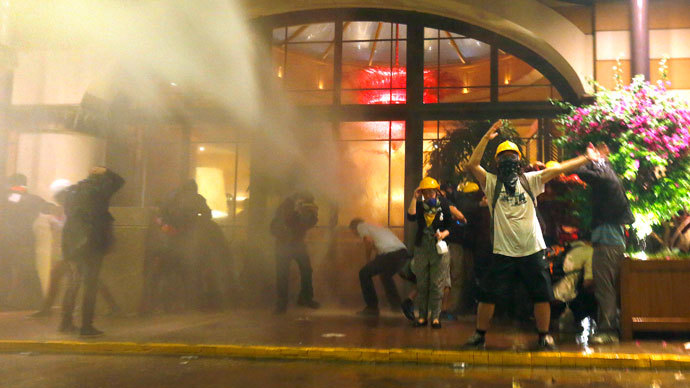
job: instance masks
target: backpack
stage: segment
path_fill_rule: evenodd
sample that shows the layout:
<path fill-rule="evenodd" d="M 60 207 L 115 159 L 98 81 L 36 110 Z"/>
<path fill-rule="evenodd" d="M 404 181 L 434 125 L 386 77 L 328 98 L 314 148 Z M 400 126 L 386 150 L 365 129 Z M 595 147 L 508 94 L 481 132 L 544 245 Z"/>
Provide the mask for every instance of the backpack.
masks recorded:
<path fill-rule="evenodd" d="M 544 223 L 537 205 L 536 199 L 530 189 L 529 184 L 525 175 L 522 172 L 518 175 L 519 181 L 523 188 L 530 198 L 533 204 L 542 233 L 544 232 Z M 492 201 L 491 214 L 491 220 L 489 224 L 490 228 L 490 238 L 493 245 L 494 237 L 494 217 L 496 205 L 502 188 L 503 188 L 504 182 L 497 177 L 496 178 L 496 184 L 493 193 L 494 193 Z"/>

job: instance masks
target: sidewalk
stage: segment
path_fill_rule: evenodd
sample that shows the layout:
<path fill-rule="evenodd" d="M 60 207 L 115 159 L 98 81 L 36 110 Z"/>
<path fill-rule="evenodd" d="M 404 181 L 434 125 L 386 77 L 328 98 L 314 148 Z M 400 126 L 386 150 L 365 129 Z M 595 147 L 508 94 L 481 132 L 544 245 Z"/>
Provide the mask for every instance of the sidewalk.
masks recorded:
<path fill-rule="evenodd" d="M 525 366 L 690 369 L 690 352 L 685 350 L 683 342 L 667 342 L 659 340 L 643 340 L 593 348 L 582 348 L 572 336 L 556 336 L 560 351 L 549 353 L 531 351 L 537 335 L 531 331 L 498 324 L 487 334 L 487 351 L 460 351 L 460 346 L 473 331 L 473 316 L 457 322 L 444 322 L 443 329 L 413 328 L 401 315 L 389 313 L 377 318 L 362 318 L 349 311 L 321 311 L 293 310 L 282 316 L 274 316 L 267 310 L 215 313 L 160 314 L 145 318 L 133 317 L 96 317 L 96 327 L 106 332 L 105 336 L 89 340 L 56 332 L 59 316 L 57 312 L 51 318 L 31 319 L 26 312 L 0 312 L 0 352 L 145 354 L 193 355 L 223 357 L 323 359 L 352 361 L 403 362 L 445 364 L 463 363 L 480 365 Z"/>

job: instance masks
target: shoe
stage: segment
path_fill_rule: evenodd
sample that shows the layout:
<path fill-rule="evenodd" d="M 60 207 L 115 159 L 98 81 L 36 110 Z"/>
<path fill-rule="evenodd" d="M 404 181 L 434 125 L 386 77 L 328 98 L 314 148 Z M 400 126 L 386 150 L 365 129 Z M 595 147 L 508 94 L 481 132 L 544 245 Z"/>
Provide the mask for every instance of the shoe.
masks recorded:
<path fill-rule="evenodd" d="M 457 318 L 453 313 L 446 311 L 442 311 L 440 314 L 440 319 L 448 321 L 456 321 L 457 319 Z"/>
<path fill-rule="evenodd" d="M 50 309 L 46 309 L 48 310 L 40 310 L 29 315 L 30 318 L 42 318 L 51 316 L 52 313 Z"/>
<path fill-rule="evenodd" d="M 424 320 L 414 320 L 412 326 L 415 327 L 422 327 L 427 326 L 428 322 L 425 318 Z"/>
<path fill-rule="evenodd" d="M 414 311 L 414 304 L 412 300 L 408 298 L 401 303 L 401 308 L 403 312 L 404 315 L 408 320 L 413 321 L 415 320 Z"/>
<path fill-rule="evenodd" d="M 378 317 L 379 315 L 379 308 L 367 307 L 362 310 L 356 313 L 360 316 L 371 317 Z"/>
<path fill-rule="evenodd" d="M 432 320 L 431 327 L 433 329 L 441 329 L 442 327 L 440 320 L 434 320 L 433 322 Z"/>
<path fill-rule="evenodd" d="M 82 337 L 93 337 L 100 336 L 104 335 L 104 332 L 97 329 L 92 326 L 85 326 L 80 329 L 79 335 Z"/>
<path fill-rule="evenodd" d="M 552 336 L 547 334 L 538 341 L 538 350 L 541 351 L 553 351 L 558 350 L 558 349 Z"/>
<path fill-rule="evenodd" d="M 603 333 L 599 333 L 590 337 L 590 343 L 596 345 L 616 344 L 619 343 L 619 338 L 617 334 L 604 332 Z"/>
<path fill-rule="evenodd" d="M 297 305 L 313 309 L 318 309 L 320 308 L 320 304 L 312 299 L 313 300 L 305 300 L 299 301 L 298 300 Z"/>
<path fill-rule="evenodd" d="M 485 349 L 485 336 L 480 335 L 480 334 L 476 332 L 471 336 L 470 336 L 462 347 L 462 349 L 472 349 L 481 350 Z"/>
<path fill-rule="evenodd" d="M 78 331 L 78 328 L 71 322 L 73 321 L 65 321 L 63 320 L 58 328 L 59 332 L 64 333 L 73 333 Z"/>

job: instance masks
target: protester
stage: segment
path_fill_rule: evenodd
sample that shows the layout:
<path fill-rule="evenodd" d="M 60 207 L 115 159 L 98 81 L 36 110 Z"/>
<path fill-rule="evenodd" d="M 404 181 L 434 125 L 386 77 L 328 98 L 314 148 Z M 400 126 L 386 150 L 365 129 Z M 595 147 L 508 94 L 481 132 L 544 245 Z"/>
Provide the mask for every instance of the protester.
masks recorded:
<path fill-rule="evenodd" d="M 579 177 L 591 187 L 592 220 L 593 268 L 595 295 L 599 307 L 597 322 L 597 332 L 589 341 L 594 344 L 602 344 L 617 343 L 619 339 L 619 317 L 618 308 L 620 272 L 626 245 L 624 226 L 634 223 L 634 218 L 622 184 L 608 159 L 609 151 L 608 146 L 604 143 L 599 143 L 596 148 L 600 157 L 583 166 L 576 171 Z"/>
<path fill-rule="evenodd" d="M 8 178 L 9 189 L 4 192 L 4 203 L 0 217 L 0 277 L 0 304 L 6 308 L 17 309 L 32 309 L 38 306 L 42 298 L 42 293 L 36 265 L 36 254 L 34 224 L 41 212 L 48 213 L 52 210 L 51 205 L 39 197 L 29 192 L 27 186 L 27 177 L 22 174 L 14 174 Z"/>
<path fill-rule="evenodd" d="M 441 328 L 440 317 L 441 305 L 444 282 L 444 273 L 442 259 L 444 252 L 437 251 L 437 244 L 449 236 L 452 217 L 449 202 L 440 195 L 438 182 L 430 177 L 426 177 L 420 182 L 408 209 L 408 221 L 417 222 L 418 227 L 415 239 L 414 259 L 412 269 L 417 279 L 417 290 L 416 305 L 419 315 L 413 326 L 419 327 L 427 325 L 429 314 L 431 314 L 432 328 Z"/>
<path fill-rule="evenodd" d="M 592 255 L 594 250 L 587 238 L 574 227 L 562 226 L 557 247 L 561 248 L 561 252 L 554 251 L 555 255 L 549 261 L 549 266 L 553 287 L 554 299 L 551 305 L 551 328 L 557 327 L 558 319 L 567 308 L 573 313 L 575 324 L 579 325 L 584 318 L 596 315 L 596 303 L 592 294 L 593 288 Z"/>
<path fill-rule="evenodd" d="M 166 311 L 189 309 L 217 309 L 222 305 L 229 264 L 228 262 L 230 254 L 227 242 L 220 227 L 212 220 L 212 213 L 204 197 L 198 193 L 198 186 L 194 180 L 189 180 L 170 193 L 162 203 L 147 232 L 144 263 L 144 287 L 139 313 L 143 315 L 154 312 L 160 306 Z"/>
<path fill-rule="evenodd" d="M 67 179 L 60 179 L 53 182 L 50 187 L 56 205 L 50 218 L 50 224 L 53 244 L 51 252 L 51 269 L 49 277 L 48 288 L 42 304 L 40 310 L 30 315 L 35 318 L 46 317 L 51 315 L 51 309 L 57 299 L 60 286 L 63 278 L 71 276 L 70 263 L 64 260 L 61 247 L 62 241 L 63 230 L 65 222 L 64 203 L 67 192 L 66 190 L 71 184 Z M 122 311 L 107 286 L 99 279 L 99 284 L 98 291 L 108 305 L 112 316 L 118 314 Z"/>
<path fill-rule="evenodd" d="M 65 208 L 66 220 L 63 232 L 63 242 L 62 246 L 64 258 L 69 262 L 72 270 L 71 281 L 66 293 L 63 305 L 63 316 L 59 328 L 61 332 L 76 332 L 72 317 L 77 295 L 82 282 L 84 286 L 82 306 L 82 324 L 79 332 L 81 336 L 95 336 L 104 334 L 93 326 L 96 298 L 99 281 L 99 274 L 103 258 L 113 244 L 113 218 L 109 211 L 110 198 L 125 184 L 123 178 L 109 169 L 100 166 L 92 168 L 87 178 L 68 188 L 65 197 Z"/>
<path fill-rule="evenodd" d="M 349 229 L 363 240 L 365 248 L 365 259 L 369 262 L 358 272 L 363 296 L 366 306 L 359 314 L 367 316 L 379 316 L 378 300 L 372 277 L 379 275 L 389 302 L 391 309 L 397 309 L 401 302 L 393 277 L 404 265 L 410 256 L 405 245 L 388 229 L 365 222 L 360 218 L 355 218 L 350 222 Z"/>
<path fill-rule="evenodd" d="M 281 314 L 286 312 L 288 300 L 288 285 L 289 267 L 292 260 L 297 262 L 300 273 L 300 290 L 297 302 L 298 305 L 314 309 L 318 309 L 321 305 L 313 299 L 312 268 L 305 241 L 306 232 L 315 226 L 318 220 L 318 208 L 311 193 L 307 192 L 299 192 L 285 199 L 279 206 L 271 223 L 270 228 L 272 234 L 276 240 L 276 279 L 277 302 L 274 313 Z"/>
<path fill-rule="evenodd" d="M 544 258 L 545 245 L 536 210 L 536 196 L 544 192 L 544 184 L 562 173 L 576 168 L 597 157 L 594 148 L 587 148 L 587 156 L 581 156 L 564 162 L 558 167 L 524 174 L 520 166 L 521 151 L 514 143 L 507 141 L 500 144 L 494 156 L 498 166 L 498 174 L 487 173 L 480 163 L 489 141 L 497 137 L 502 123 L 499 119 L 486 133 L 473 152 L 466 167 L 476 178 L 487 197 L 492 218 L 493 262 L 482 280 L 475 333 L 467 340 L 465 346 L 469 348 L 483 348 L 485 344 L 485 334 L 489 327 L 496 303 L 500 299 L 510 295 L 514 281 L 520 280 L 526 287 L 534 304 L 534 313 L 539 334 L 538 347 L 543 350 L 555 349 L 554 339 L 549 335 L 550 311 L 550 302 L 553 296 L 549 276 Z"/>

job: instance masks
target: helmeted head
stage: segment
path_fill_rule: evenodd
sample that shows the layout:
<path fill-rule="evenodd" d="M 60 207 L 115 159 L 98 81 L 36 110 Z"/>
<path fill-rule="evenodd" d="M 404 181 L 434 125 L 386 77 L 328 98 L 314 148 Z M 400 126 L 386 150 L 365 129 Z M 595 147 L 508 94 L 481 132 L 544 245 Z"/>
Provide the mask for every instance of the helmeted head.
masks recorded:
<path fill-rule="evenodd" d="M 519 147 L 514 143 L 510 141 L 505 141 L 498 145 L 495 155 L 495 160 L 500 160 L 502 154 L 515 154 L 519 160 L 522 156 Z"/>
<path fill-rule="evenodd" d="M 560 163 L 557 161 L 548 161 L 545 165 L 546 168 L 553 168 L 560 167 Z"/>
<path fill-rule="evenodd" d="M 423 195 L 428 196 L 427 194 L 433 193 L 434 195 L 438 193 L 440 189 L 440 185 L 436 179 L 427 176 L 421 180 L 417 189 L 418 190 L 422 191 Z"/>
<path fill-rule="evenodd" d="M 479 187 L 477 183 L 473 182 L 466 182 L 463 186 L 462 192 L 466 194 L 469 194 L 474 193 L 479 191 Z"/>

